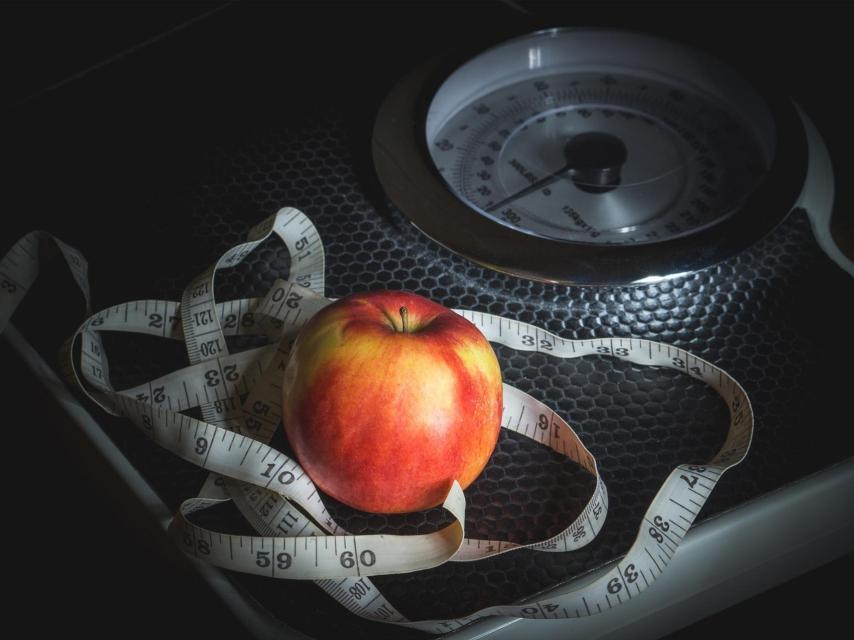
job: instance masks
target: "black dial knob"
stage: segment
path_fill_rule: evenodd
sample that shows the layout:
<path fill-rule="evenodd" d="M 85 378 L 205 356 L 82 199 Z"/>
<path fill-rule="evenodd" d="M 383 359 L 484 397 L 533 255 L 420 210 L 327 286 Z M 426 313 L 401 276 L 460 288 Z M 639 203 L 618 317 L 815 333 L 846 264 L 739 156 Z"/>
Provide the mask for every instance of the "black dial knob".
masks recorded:
<path fill-rule="evenodd" d="M 589 193 L 604 193 L 612 190 L 620 184 L 621 170 L 627 159 L 627 150 L 625 144 L 616 136 L 602 132 L 586 132 L 574 136 L 567 142 L 564 151 L 568 173 L 577 188 Z"/>

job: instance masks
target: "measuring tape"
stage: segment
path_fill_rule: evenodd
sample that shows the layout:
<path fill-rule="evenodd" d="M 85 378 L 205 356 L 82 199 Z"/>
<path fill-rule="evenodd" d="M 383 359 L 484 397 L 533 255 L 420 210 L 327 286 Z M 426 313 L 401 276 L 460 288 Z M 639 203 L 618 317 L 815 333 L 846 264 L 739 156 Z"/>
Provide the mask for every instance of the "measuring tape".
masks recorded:
<path fill-rule="evenodd" d="M 370 576 L 418 571 L 449 562 L 469 562 L 524 548 L 545 552 L 569 552 L 590 543 L 604 526 L 609 500 L 595 460 L 574 431 L 555 411 L 526 393 L 504 383 L 502 425 L 581 466 L 595 478 L 595 486 L 580 514 L 555 536 L 529 544 L 465 537 L 465 495 L 455 481 L 442 506 L 454 517 L 450 524 L 434 532 L 419 535 L 351 534 L 333 520 L 313 482 L 296 461 L 268 445 L 281 422 L 282 378 L 291 342 L 308 319 L 332 301 L 324 297 L 324 249 L 316 228 L 302 212 L 286 207 L 250 230 L 246 241 L 230 249 L 188 285 L 179 301 L 135 300 L 91 314 L 65 344 L 64 375 L 107 412 L 126 417 L 158 445 L 211 472 L 198 497 L 183 501 L 168 530 L 184 552 L 223 568 L 272 578 L 313 580 L 351 612 L 362 617 L 442 634 L 484 617 L 563 618 L 590 616 L 610 609 L 646 590 L 663 572 L 723 473 L 745 457 L 753 435 L 753 413 L 745 391 L 733 378 L 716 366 L 674 346 L 633 338 L 569 340 L 526 323 L 476 311 L 458 310 L 493 343 L 559 358 L 607 355 L 635 364 L 672 368 L 704 382 L 722 395 L 732 418 L 724 443 L 715 458 L 702 465 L 679 465 L 667 477 L 644 515 L 637 538 L 622 560 L 604 575 L 583 588 L 521 604 L 492 606 L 454 620 L 408 621 L 370 581 Z M 133 387 L 117 391 L 110 382 L 109 365 L 100 332 L 141 333 L 185 342 L 190 366 Z M 32 232 L 17 242 L 0 262 L 0 333 L 37 277 L 47 244 L 53 242 L 69 266 L 90 310 L 87 264 L 80 252 L 43 232 Z M 240 264 L 259 244 L 275 234 L 291 253 L 290 281 L 276 280 L 265 296 L 217 303 L 213 294 L 216 272 Z M 225 534 L 194 525 L 192 514 L 231 499 L 259 534 L 254 536 Z M 266 336 L 268 345 L 230 354 L 225 336 Z M 186 414 L 191 409 L 201 412 L 201 421 Z"/>

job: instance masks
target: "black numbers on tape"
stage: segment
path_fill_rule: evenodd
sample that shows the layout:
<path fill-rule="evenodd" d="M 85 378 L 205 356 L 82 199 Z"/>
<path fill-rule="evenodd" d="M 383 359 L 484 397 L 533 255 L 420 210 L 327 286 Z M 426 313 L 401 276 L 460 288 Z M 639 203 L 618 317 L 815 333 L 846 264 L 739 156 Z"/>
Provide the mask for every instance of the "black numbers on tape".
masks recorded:
<path fill-rule="evenodd" d="M 14 293 L 17 289 L 16 285 L 8 280 L 3 279 L 0 284 L 0 288 L 10 294 Z"/>
<path fill-rule="evenodd" d="M 198 554 L 205 555 L 210 555 L 210 547 L 207 541 L 199 539 L 196 543 L 196 550 Z"/>
<path fill-rule="evenodd" d="M 203 455 L 207 451 L 208 447 L 208 442 L 206 438 L 202 437 L 197 437 L 195 445 L 195 452 L 199 455 Z"/>
<path fill-rule="evenodd" d="M 543 430 L 547 430 L 549 426 L 549 422 L 548 417 L 544 414 L 539 414 L 537 426 Z"/>
<path fill-rule="evenodd" d="M 277 477 L 277 481 L 281 484 L 285 485 L 290 484 L 295 481 L 295 475 L 289 471 L 282 471 Z M 272 478 L 272 474 L 277 465 L 273 463 L 268 463 L 267 468 L 261 475 L 266 478 Z"/>
<path fill-rule="evenodd" d="M 684 369 L 686 368 L 686 364 L 684 360 L 678 357 L 673 357 L 672 362 L 673 366 L 677 368 Z"/>
<path fill-rule="evenodd" d="M 740 395 L 736 395 L 732 401 L 731 409 L 733 414 L 733 426 L 739 426 L 747 414 L 746 408 L 743 403 L 743 399 Z"/>
<path fill-rule="evenodd" d="M 529 335 L 524 335 L 522 336 L 521 337 L 521 342 L 526 346 L 534 346 L 535 344 L 535 340 L 533 336 Z"/>
<path fill-rule="evenodd" d="M 296 242 L 294 247 L 297 252 L 301 251 L 307 247 L 309 243 L 308 239 L 303 236 L 299 238 Z"/>
<path fill-rule="evenodd" d="M 273 294 L 271 298 L 273 302 L 277 302 L 281 301 L 284 297 L 285 293 L 284 289 L 280 288 L 277 288 Z"/>
<path fill-rule="evenodd" d="M 252 312 L 248 312 L 243 315 L 241 321 L 241 325 L 245 328 L 253 327 L 255 323 L 254 319 L 254 315 Z"/>
<path fill-rule="evenodd" d="M 258 431 L 262 426 L 262 422 L 252 417 L 246 417 L 244 421 L 245 426 L 250 430 L 254 431 Z"/>
<path fill-rule="evenodd" d="M 387 620 L 391 618 L 394 612 L 391 610 L 387 604 L 383 604 L 375 610 L 374 610 L 373 614 L 375 618 L 383 620 Z"/>
<path fill-rule="evenodd" d="M 166 398 L 164 386 L 163 386 L 153 388 L 152 392 L 153 394 L 152 398 L 155 403 L 160 403 L 164 402 Z"/>
<path fill-rule="evenodd" d="M 211 339 L 213 340 L 206 341 L 200 344 L 199 349 L 200 354 L 205 357 L 209 357 L 218 355 L 221 351 L 218 339 Z"/>
<path fill-rule="evenodd" d="M 692 488 L 697 484 L 698 478 L 697 476 L 692 475 L 689 477 L 683 474 L 684 475 L 680 475 L 680 478 L 684 480 L 688 485 L 688 486 Z"/>
<path fill-rule="evenodd" d="M 376 560 L 376 557 L 373 551 L 367 549 L 360 552 L 358 556 L 358 560 L 361 565 L 369 567 L 375 564 Z M 356 563 L 356 559 L 353 552 L 349 551 L 345 551 L 340 554 L 339 559 L 342 566 L 343 567 L 348 569 L 354 567 Z"/>
<path fill-rule="evenodd" d="M 275 499 L 271 497 L 260 506 L 259 512 L 262 517 L 268 517 L 276 503 Z"/>
<path fill-rule="evenodd" d="M 657 543 L 662 544 L 664 541 L 664 533 L 668 532 L 670 528 L 670 524 L 660 515 L 656 515 L 653 519 L 653 526 L 648 529 L 649 534 Z"/>
<path fill-rule="evenodd" d="M 288 296 L 285 304 L 289 308 L 294 309 L 299 306 L 299 302 L 304 297 L 295 292 L 291 292 Z"/>
<path fill-rule="evenodd" d="M 586 531 L 584 525 L 580 525 L 578 529 L 573 533 L 573 542 L 577 542 L 586 536 Z"/>
<path fill-rule="evenodd" d="M 204 283 L 199 285 L 192 289 L 191 294 L 191 298 L 196 298 L 200 297 L 204 295 L 208 292 L 208 283 Z"/>
<path fill-rule="evenodd" d="M 623 575 L 625 579 L 627 584 L 632 584 L 638 579 L 639 575 L 634 564 L 630 564 L 623 570 Z"/>
<path fill-rule="evenodd" d="M 349 551 L 343 551 L 339 558 L 341 565 L 345 568 L 351 568 L 355 565 L 355 561 L 353 552 Z"/>
<path fill-rule="evenodd" d="M 247 256 L 251 253 L 252 249 L 251 246 L 247 248 L 243 248 L 233 253 L 226 258 L 223 262 L 225 265 L 230 266 L 240 263 Z"/>
<path fill-rule="evenodd" d="M 149 322 L 148 326 L 155 328 L 163 328 L 163 316 L 158 313 L 151 313 L 149 316 Z"/>
<path fill-rule="evenodd" d="M 223 327 L 228 329 L 232 329 L 236 328 L 237 324 L 237 316 L 234 314 L 229 314 L 224 317 L 223 323 Z"/>
<path fill-rule="evenodd" d="M 222 368 L 223 377 L 224 375 L 226 381 L 233 382 L 237 381 L 240 376 L 236 365 L 227 365 Z M 219 371 L 215 369 L 212 369 L 205 372 L 205 377 L 207 386 L 212 387 L 219 385 L 221 381 Z"/>
<path fill-rule="evenodd" d="M 276 555 L 276 567 L 281 570 L 285 570 L 291 567 L 292 561 L 292 555 L 286 552 L 282 552 Z M 261 568 L 268 568 L 271 564 L 271 551 L 256 551 L 256 565 Z"/>
<path fill-rule="evenodd" d="M 91 321 L 90 326 L 100 326 L 104 324 L 105 320 L 102 316 L 98 316 Z"/>
<path fill-rule="evenodd" d="M 276 526 L 276 529 L 280 531 L 285 535 L 286 535 L 295 527 L 299 520 L 299 516 L 288 510 Z M 331 523 L 327 522 L 327 525 L 331 527 Z"/>
<path fill-rule="evenodd" d="M 548 613 L 552 612 L 559 608 L 559 605 L 552 603 L 539 603 L 538 607 L 530 606 L 521 608 L 522 613 L 530 615 L 535 615 L 541 611 Z"/>
<path fill-rule="evenodd" d="M 252 408 L 253 413 L 257 415 L 268 415 L 271 406 L 259 400 L 253 403 Z"/>
<path fill-rule="evenodd" d="M 546 339 L 541 339 L 540 342 L 540 349 L 542 349 L 546 351 L 552 351 L 554 347 L 553 343 Z"/>
<path fill-rule="evenodd" d="M 193 314 L 193 319 L 195 326 L 204 326 L 213 323 L 214 321 L 213 315 L 210 309 L 207 309 Z"/>
<path fill-rule="evenodd" d="M 629 350 L 624 347 L 619 347 L 613 348 L 606 346 L 600 346 L 596 348 L 597 353 L 608 355 L 614 355 L 624 357 L 629 355 Z"/>
<path fill-rule="evenodd" d="M 360 579 L 359 581 L 348 589 L 349 594 L 355 599 L 359 600 L 368 593 L 372 589 L 364 581 L 364 579 Z"/>
<path fill-rule="evenodd" d="M 625 580 L 626 584 L 632 584 L 638 579 L 639 575 L 634 564 L 630 564 L 623 570 L 622 577 L 616 577 L 610 580 L 607 584 L 607 591 L 611 594 L 617 594 L 623 589 L 623 580 Z"/>

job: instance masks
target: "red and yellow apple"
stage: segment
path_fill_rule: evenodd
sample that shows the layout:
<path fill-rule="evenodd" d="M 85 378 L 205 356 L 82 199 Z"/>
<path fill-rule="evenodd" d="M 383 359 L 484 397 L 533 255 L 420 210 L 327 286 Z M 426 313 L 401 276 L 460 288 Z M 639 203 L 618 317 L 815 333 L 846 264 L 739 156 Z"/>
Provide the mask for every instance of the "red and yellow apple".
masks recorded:
<path fill-rule="evenodd" d="M 482 472 L 498 440 L 502 410 L 502 381 L 499 365 L 491 345 L 472 323 L 441 305 L 409 292 L 376 291 L 349 295 L 324 308 L 303 327 L 295 341 L 283 378 L 283 418 L 286 434 L 300 464 L 323 491 L 351 507 L 373 513 L 398 513 L 422 510 L 441 504 L 455 479 L 465 488 Z"/>

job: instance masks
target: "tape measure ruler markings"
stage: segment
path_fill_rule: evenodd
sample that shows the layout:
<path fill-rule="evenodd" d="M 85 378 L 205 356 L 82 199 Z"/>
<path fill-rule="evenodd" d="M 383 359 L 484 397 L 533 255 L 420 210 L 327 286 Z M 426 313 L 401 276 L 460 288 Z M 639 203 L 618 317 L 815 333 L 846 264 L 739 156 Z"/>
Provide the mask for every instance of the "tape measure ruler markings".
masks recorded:
<path fill-rule="evenodd" d="M 447 561 L 471 561 L 520 548 L 551 552 L 572 550 L 590 542 L 601 529 L 608 507 L 606 491 L 592 455 L 562 418 L 540 401 L 506 384 L 502 425 L 570 458 L 596 477 L 596 488 L 578 518 L 556 536 L 528 545 L 464 538 L 464 497 L 456 484 L 444 504 L 456 521 L 438 532 L 413 536 L 348 535 L 330 518 L 314 485 L 296 462 L 266 445 L 280 420 L 281 371 L 288 355 L 280 337 L 293 334 L 312 314 L 330 302 L 313 292 L 323 291 L 323 249 L 315 228 L 303 214 L 288 207 L 254 227 L 247 242 L 230 249 L 184 291 L 181 304 L 163 301 L 135 301 L 93 315 L 81 325 L 81 374 L 96 389 L 83 391 L 106 409 L 126 415 L 154 441 L 193 463 L 223 475 L 228 491 L 185 501 L 169 529 L 193 554 L 234 570 L 278 577 L 313 579 L 354 614 L 440 633 L 492 614 L 534 618 L 587 616 L 613 607 L 643 590 L 661 574 L 722 473 L 745 456 L 752 436 L 753 414 L 743 388 L 719 368 L 679 348 L 640 339 L 567 340 L 532 325 L 479 312 L 458 311 L 477 326 L 490 341 L 523 351 L 534 351 L 561 358 L 607 354 L 635 364 L 669 367 L 706 382 L 726 400 L 733 420 L 721 451 L 707 465 L 679 465 L 667 478 L 646 513 L 638 537 L 622 561 L 594 583 L 562 595 L 522 605 L 490 607 L 460 619 L 408 622 L 379 592 L 366 576 L 418 570 Z M 139 332 L 187 341 L 190 366 L 131 389 L 112 391 L 100 330 Z M 291 272 L 300 284 L 277 281 L 264 298 L 215 303 L 212 281 L 218 269 L 239 263 L 274 231 L 295 257 Z M 0 298 L 0 331 L 38 274 L 38 255 L 32 245 L 40 236 L 29 233 L 0 263 L 4 297 Z M 186 517 L 229 496 L 262 536 L 234 536 L 208 531 L 189 522 Z M 261 333 L 281 344 L 228 354 L 224 331 L 234 335 Z M 77 251 L 57 242 L 88 302 L 85 262 Z M 238 316 L 256 312 L 260 323 L 226 322 L 236 310 Z M 201 421 L 180 414 L 192 405 L 212 416 Z M 208 387 L 222 384 L 225 392 L 211 403 Z M 228 418 L 218 418 L 218 403 L 228 403 Z M 254 433 L 252 438 L 230 431 L 242 425 Z M 170 319 L 181 316 L 180 326 Z"/>
<path fill-rule="evenodd" d="M 283 209 L 276 215 L 264 220 L 250 230 L 247 241 L 228 250 L 211 266 L 194 279 L 185 289 L 182 295 L 181 320 L 188 354 L 191 364 L 213 359 L 220 353 L 227 352 L 227 346 L 217 311 L 214 295 L 214 279 L 218 269 L 237 265 L 261 243 L 274 233 L 283 240 L 291 255 L 295 257 L 298 263 L 292 271 L 295 278 L 307 287 L 316 287 L 322 295 L 324 284 L 324 256 L 319 236 L 308 218 L 297 209 Z M 241 406 L 235 402 L 230 404 L 205 405 L 201 407 L 202 418 L 207 422 L 220 424 L 231 429 L 237 428 L 245 420 L 253 420 L 253 424 L 258 424 L 258 417 L 245 416 Z M 223 498 L 228 498 L 221 478 L 211 473 L 200 491 L 200 495 Z M 295 222 L 298 233 L 287 233 L 284 229 Z M 226 373 L 220 368 L 219 377 L 208 381 L 226 380 Z"/>

